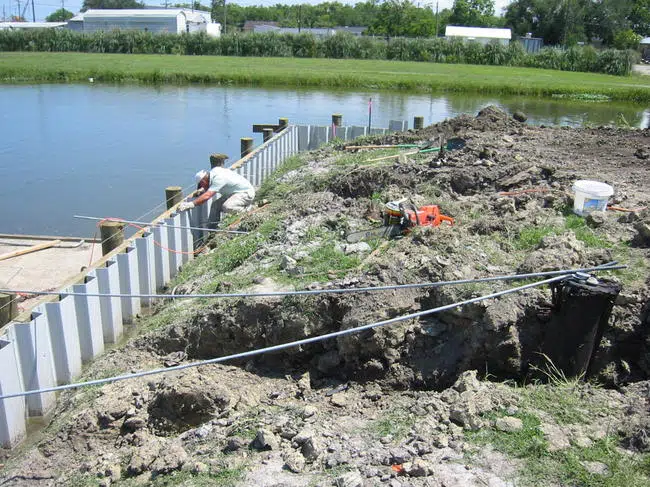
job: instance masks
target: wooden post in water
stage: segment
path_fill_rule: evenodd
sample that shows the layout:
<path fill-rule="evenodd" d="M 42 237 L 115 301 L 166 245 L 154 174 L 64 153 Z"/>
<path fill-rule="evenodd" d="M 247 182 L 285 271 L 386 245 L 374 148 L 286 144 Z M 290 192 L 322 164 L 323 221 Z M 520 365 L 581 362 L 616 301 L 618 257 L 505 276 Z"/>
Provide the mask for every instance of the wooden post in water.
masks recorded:
<path fill-rule="evenodd" d="M 248 137 L 240 138 L 241 156 L 242 158 L 246 156 L 248 154 L 253 150 L 253 145 L 254 141 L 253 138 Z"/>
<path fill-rule="evenodd" d="M 0 294 L 0 326 L 2 326 L 14 319 L 18 315 L 16 295 L 10 294 Z"/>
<path fill-rule="evenodd" d="M 165 189 L 165 193 L 167 208 L 169 210 L 174 206 L 182 201 L 182 187 L 178 186 L 170 186 Z"/>
<path fill-rule="evenodd" d="M 279 120 L 278 125 L 279 123 L 278 132 L 279 132 L 287 128 L 289 122 L 288 118 L 279 118 Z"/>
<path fill-rule="evenodd" d="M 263 141 L 265 142 L 272 138 L 273 134 L 274 133 L 272 128 L 264 128 L 263 131 Z"/>
<path fill-rule="evenodd" d="M 124 223 L 113 221 L 105 221 L 100 223 L 100 232 L 102 244 L 102 254 L 106 255 L 123 243 L 124 239 Z"/>
<path fill-rule="evenodd" d="M 423 128 L 424 126 L 424 117 L 422 116 L 415 116 L 414 119 L 413 126 L 415 130 L 418 130 Z"/>
<path fill-rule="evenodd" d="M 332 125 L 338 127 L 340 127 L 342 124 L 342 114 L 333 114 L 332 117 Z"/>
<path fill-rule="evenodd" d="M 220 153 L 214 153 L 209 156 L 211 157 L 210 158 L 211 168 L 218 167 L 224 167 L 225 165 L 225 161 L 229 158 L 228 155 Z"/>

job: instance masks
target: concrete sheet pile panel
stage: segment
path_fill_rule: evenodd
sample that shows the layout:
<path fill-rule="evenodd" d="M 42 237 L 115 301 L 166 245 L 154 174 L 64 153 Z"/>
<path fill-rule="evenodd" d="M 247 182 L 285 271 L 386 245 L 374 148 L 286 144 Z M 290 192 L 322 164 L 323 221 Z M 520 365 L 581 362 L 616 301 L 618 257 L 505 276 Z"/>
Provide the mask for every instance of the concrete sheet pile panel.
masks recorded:
<path fill-rule="evenodd" d="M 321 146 L 329 142 L 329 135 L 331 128 L 327 126 L 310 126 L 310 137 L 309 150 L 317 149 Z"/>
<path fill-rule="evenodd" d="M 155 275 L 156 279 L 155 284 L 156 291 L 162 289 L 170 279 L 169 261 L 168 252 L 161 247 L 161 245 L 165 247 L 168 240 L 167 227 L 160 225 L 154 225 L 152 229 L 154 241 L 158 244 L 154 246 L 154 255 Z M 207 203 L 196 208 L 198 210 L 204 209 Z"/>
<path fill-rule="evenodd" d="M 353 126 L 351 127 L 350 128 L 350 133 L 351 139 L 355 139 L 359 137 L 367 135 L 367 127 L 363 126 Z"/>
<path fill-rule="evenodd" d="M 73 295 L 77 320 L 77 327 L 81 352 L 81 357 L 83 362 L 88 362 L 104 351 L 104 340 L 101 311 L 100 298 L 96 296 Z M 72 292 L 83 294 L 95 294 L 99 293 L 99 286 L 98 279 L 93 271 L 86 276 L 84 284 L 72 285 Z"/>
<path fill-rule="evenodd" d="M 332 132 L 333 132 L 333 136 L 332 138 L 340 139 L 345 141 L 350 140 L 351 134 L 351 127 L 345 126 L 341 126 L 337 127 L 333 127 Z"/>
<path fill-rule="evenodd" d="M 11 448 L 17 444 L 25 437 L 26 431 L 26 425 L 25 421 L 26 413 L 25 401 L 24 397 L 8 398 L 0 400 L 0 446 L 7 448 Z M 21 380 L 14 342 L 3 337 L 0 341 L 0 391 L 1 395 L 23 392 L 23 385 Z"/>
<path fill-rule="evenodd" d="M 370 135 L 383 135 L 389 132 L 387 131 L 389 130 L 382 128 L 371 128 L 369 134 Z"/>
<path fill-rule="evenodd" d="M 32 316 L 32 321 L 25 323 L 13 323 L 7 332 L 7 336 L 14 344 L 21 375 L 22 383 L 25 391 L 29 391 L 50 388 L 56 386 L 53 354 L 47 320 L 45 315 L 39 311 L 33 311 Z M 29 416 L 43 416 L 47 414 L 53 409 L 56 400 L 54 392 L 34 394 L 25 397 L 28 412 Z"/>
<path fill-rule="evenodd" d="M 142 237 L 135 239 L 134 243 L 137 250 L 139 283 L 138 292 L 141 294 L 155 294 L 155 276 L 154 249 L 153 234 L 149 232 L 145 232 Z M 151 304 L 151 298 L 146 298 L 142 297 L 141 302 L 142 306 L 147 306 Z M 186 210 L 187 219 L 190 218 Z"/>
<path fill-rule="evenodd" d="M 105 343 L 117 343 L 123 332 L 123 327 L 122 308 L 120 298 L 116 297 L 100 297 L 100 303 L 103 333 Z M 98 279 L 99 287 L 100 294 L 119 294 L 120 290 L 120 284 L 119 267 L 116 260 L 111 259 L 106 262 L 105 267 L 99 268 L 94 271 Z"/>
<path fill-rule="evenodd" d="M 388 130 L 391 132 L 400 131 L 404 131 L 408 130 L 408 121 L 406 120 L 390 120 Z"/>
<path fill-rule="evenodd" d="M 297 127 L 298 133 L 298 151 L 305 151 L 309 149 L 310 125 L 301 125 Z"/>
<path fill-rule="evenodd" d="M 249 163 L 251 165 L 254 177 L 253 180 L 253 185 L 257 187 L 263 182 L 263 177 L 261 165 L 261 158 L 259 153 L 255 155 Z"/>
<path fill-rule="evenodd" d="M 194 258 L 193 249 L 193 235 L 192 231 L 187 228 L 184 228 L 181 233 L 181 246 L 182 250 L 181 259 L 183 265 Z M 189 211 L 185 211 L 180 214 L 180 223 L 182 227 L 191 227 Z"/>
<path fill-rule="evenodd" d="M 137 249 L 134 245 L 126 248 L 124 253 L 116 255 L 119 270 L 120 288 L 120 294 L 139 294 L 139 273 Z M 141 301 L 138 297 L 120 298 L 122 313 L 122 318 L 124 323 L 132 323 L 135 316 L 140 313 L 141 307 Z"/>
<path fill-rule="evenodd" d="M 182 252 L 182 248 L 181 235 L 182 229 L 180 229 L 180 214 L 174 214 L 171 218 L 165 219 L 165 223 L 167 226 L 167 231 L 168 239 L 166 244 L 162 244 L 167 247 L 166 251 L 169 261 L 169 265 L 170 277 L 172 278 L 176 276 L 182 264 L 182 260 L 180 252 Z"/>
<path fill-rule="evenodd" d="M 71 383 L 81 372 L 82 363 L 75 304 L 72 296 L 65 296 L 59 302 L 51 303 L 45 303 L 43 308 L 48 326 L 53 354 L 55 376 L 57 385 Z"/>
<path fill-rule="evenodd" d="M 196 207 L 189 211 L 190 217 L 191 226 L 197 228 L 203 228 L 203 221 L 207 221 L 208 219 L 207 205 L 205 204 L 200 206 Z M 203 231 L 199 230 L 192 230 L 193 238 L 195 242 L 199 242 L 203 240 Z"/>

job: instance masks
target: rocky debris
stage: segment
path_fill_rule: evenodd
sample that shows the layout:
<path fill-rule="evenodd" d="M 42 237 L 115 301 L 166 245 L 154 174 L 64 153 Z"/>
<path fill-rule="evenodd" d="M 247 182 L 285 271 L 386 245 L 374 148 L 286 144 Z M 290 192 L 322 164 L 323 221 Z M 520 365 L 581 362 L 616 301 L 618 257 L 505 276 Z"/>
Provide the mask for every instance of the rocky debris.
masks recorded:
<path fill-rule="evenodd" d="M 523 428 L 523 423 L 521 419 L 513 417 L 505 417 L 495 420 L 495 428 L 500 431 L 510 433 L 518 431 Z"/>
<path fill-rule="evenodd" d="M 519 122 L 523 122 L 522 123 L 527 121 L 527 117 L 523 112 L 517 111 L 513 113 L 513 119 L 514 119 Z"/>
<path fill-rule="evenodd" d="M 277 450 L 279 446 L 279 442 L 273 433 L 267 430 L 261 429 L 257 432 L 256 436 L 251 445 L 254 448 L 260 450 Z"/>
<path fill-rule="evenodd" d="M 570 442 L 568 437 L 564 430 L 556 424 L 544 423 L 540 425 L 540 429 L 544 435 L 544 437 L 548 443 L 548 450 L 552 452 L 565 449 L 571 447 Z"/>

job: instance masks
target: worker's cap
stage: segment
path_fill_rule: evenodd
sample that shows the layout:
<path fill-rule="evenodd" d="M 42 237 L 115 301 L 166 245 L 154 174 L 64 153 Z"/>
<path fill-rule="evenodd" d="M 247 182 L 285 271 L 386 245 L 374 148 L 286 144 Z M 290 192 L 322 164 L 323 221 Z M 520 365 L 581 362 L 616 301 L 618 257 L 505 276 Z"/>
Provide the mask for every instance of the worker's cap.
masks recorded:
<path fill-rule="evenodd" d="M 205 170 L 201 170 L 195 174 L 195 180 L 197 184 L 198 185 L 204 178 L 209 176 L 209 173 Z"/>

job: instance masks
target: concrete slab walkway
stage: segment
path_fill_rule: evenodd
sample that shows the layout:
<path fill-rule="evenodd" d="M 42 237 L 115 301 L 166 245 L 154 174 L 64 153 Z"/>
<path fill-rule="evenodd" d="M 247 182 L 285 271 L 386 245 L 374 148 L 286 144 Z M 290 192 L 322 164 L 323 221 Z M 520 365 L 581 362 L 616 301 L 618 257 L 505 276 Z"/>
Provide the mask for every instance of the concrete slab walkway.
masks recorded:
<path fill-rule="evenodd" d="M 57 289 L 65 282 L 80 272 L 82 266 L 89 266 L 92 254 L 92 260 L 96 260 L 102 257 L 101 245 L 95 244 L 93 249 L 93 243 L 81 239 L 75 240 L 65 240 L 56 246 L 0 261 L 0 288 L 16 290 L 23 289 L 41 291 L 48 291 Z M 15 236 L 0 236 L 0 256 L 13 251 L 23 250 L 35 245 L 51 241 L 57 237 L 45 237 L 41 239 L 27 238 L 19 238 Z M 29 309 L 37 297 L 20 296 L 18 306 L 19 312 Z"/>

